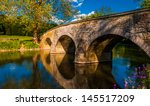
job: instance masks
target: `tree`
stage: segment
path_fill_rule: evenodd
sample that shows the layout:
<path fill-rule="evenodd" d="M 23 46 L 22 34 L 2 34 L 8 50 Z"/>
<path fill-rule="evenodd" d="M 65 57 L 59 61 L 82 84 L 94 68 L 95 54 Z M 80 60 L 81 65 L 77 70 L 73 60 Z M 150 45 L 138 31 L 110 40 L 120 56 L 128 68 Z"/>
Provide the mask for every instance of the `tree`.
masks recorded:
<path fill-rule="evenodd" d="M 142 7 L 140 8 L 150 8 L 150 0 L 133 0 L 140 3 L 138 4 Z"/>
<path fill-rule="evenodd" d="M 102 14 L 102 13 L 98 11 L 95 11 L 94 14 L 89 15 L 85 17 L 86 19 L 95 18 L 103 15 Z"/>
<path fill-rule="evenodd" d="M 2 15 L 0 15 L 0 21 L 1 19 L 0 24 L 0 32 L 3 32 L 4 36 L 6 34 L 6 30 L 4 26 L 4 24 L 2 20 L 4 19 L 4 16 Z"/>
<path fill-rule="evenodd" d="M 141 7 L 144 8 L 150 8 L 150 0 L 145 0 L 141 3 Z"/>
<path fill-rule="evenodd" d="M 4 27 L 5 26 L 10 26 L 6 28 L 9 29 L 9 32 L 12 33 L 12 28 L 17 22 L 17 13 L 16 9 L 17 9 L 15 6 L 14 0 L 10 1 L 11 0 L 1 0 L 0 3 L 0 15 L 4 17 L 1 17 L 1 22 L 0 23 L 2 23 Z"/>
<path fill-rule="evenodd" d="M 4 15 L 9 17 L 9 18 L 14 16 L 14 20 L 10 20 L 11 24 L 12 23 L 18 19 L 17 17 L 19 17 L 19 21 L 21 25 L 24 25 L 25 29 L 25 30 L 29 31 L 33 31 L 34 41 L 37 42 L 38 42 L 38 35 L 40 31 L 40 28 L 44 26 L 42 25 L 46 23 L 51 23 L 56 19 L 60 19 L 64 22 L 68 19 L 70 19 L 73 15 L 74 14 L 78 12 L 74 9 L 74 7 L 70 4 L 69 0 L 10 0 L 2 0 L 4 1 L 0 1 L 0 8 L 1 14 L 5 14 Z"/>

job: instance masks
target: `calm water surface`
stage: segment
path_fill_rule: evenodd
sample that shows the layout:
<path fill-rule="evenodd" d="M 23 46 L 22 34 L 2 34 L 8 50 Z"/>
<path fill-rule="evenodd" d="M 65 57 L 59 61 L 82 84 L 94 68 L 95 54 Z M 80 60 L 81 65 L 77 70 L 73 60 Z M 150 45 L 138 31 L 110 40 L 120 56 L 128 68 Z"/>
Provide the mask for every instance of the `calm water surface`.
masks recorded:
<path fill-rule="evenodd" d="M 20 52 L 14 52 L 0 53 L 0 88 L 44 88 L 48 89 L 50 88 L 54 89 L 67 88 L 95 88 L 116 89 L 120 88 L 122 89 L 127 88 L 131 89 L 132 88 L 150 88 L 150 58 L 143 53 L 139 48 L 122 44 L 118 44 L 113 50 L 113 58 L 111 62 L 96 63 L 90 64 L 73 64 L 74 57 L 70 55 L 59 54 L 53 55 L 48 52 L 50 51 Z"/>

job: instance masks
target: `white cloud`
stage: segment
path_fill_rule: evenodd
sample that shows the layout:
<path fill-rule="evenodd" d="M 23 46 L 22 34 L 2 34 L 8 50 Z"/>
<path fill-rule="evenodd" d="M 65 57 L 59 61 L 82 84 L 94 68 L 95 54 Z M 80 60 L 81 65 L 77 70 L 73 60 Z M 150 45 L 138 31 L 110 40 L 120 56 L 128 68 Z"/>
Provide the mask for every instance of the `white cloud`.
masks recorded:
<path fill-rule="evenodd" d="M 74 2 L 78 3 L 78 0 L 69 0 L 70 2 Z"/>
<path fill-rule="evenodd" d="M 78 7 L 82 6 L 82 5 L 84 1 L 85 0 L 70 0 L 68 1 L 73 2 L 73 6 L 76 7 Z"/>
<path fill-rule="evenodd" d="M 80 12 L 82 11 L 78 11 L 78 14 L 82 13 Z"/>
<path fill-rule="evenodd" d="M 56 17 L 53 16 L 52 19 L 52 21 L 58 24 L 60 24 L 64 22 L 64 20 L 61 20 Z"/>
<path fill-rule="evenodd" d="M 80 3 L 75 6 L 73 7 L 78 7 L 82 6 L 83 3 Z"/>
<path fill-rule="evenodd" d="M 75 15 L 74 18 L 78 18 L 87 16 L 87 14 L 77 14 L 79 15 Z"/>
<path fill-rule="evenodd" d="M 84 2 L 84 0 L 68 0 L 71 2 L 76 2 L 77 3 Z"/>
<path fill-rule="evenodd" d="M 91 15 L 95 13 L 94 11 L 91 12 L 87 14 L 80 14 L 80 10 L 79 13 L 79 14 L 74 16 L 74 19 L 71 21 L 76 21 L 84 19 L 86 17 Z"/>
<path fill-rule="evenodd" d="M 88 16 L 89 16 L 95 13 L 95 11 L 93 11 L 89 13 Z"/>

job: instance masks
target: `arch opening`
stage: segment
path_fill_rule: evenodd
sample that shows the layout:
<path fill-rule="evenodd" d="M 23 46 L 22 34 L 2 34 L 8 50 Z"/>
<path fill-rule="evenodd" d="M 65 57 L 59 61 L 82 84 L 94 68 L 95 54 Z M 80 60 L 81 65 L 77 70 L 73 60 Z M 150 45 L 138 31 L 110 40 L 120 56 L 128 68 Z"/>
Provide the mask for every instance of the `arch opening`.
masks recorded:
<path fill-rule="evenodd" d="M 64 78 L 68 80 L 73 78 L 75 75 L 74 63 L 75 55 L 75 48 L 76 50 L 75 44 L 72 38 L 66 35 L 64 35 L 60 37 L 57 43 L 55 48 L 55 52 L 57 53 L 55 56 L 55 58 L 57 65 L 59 71 Z"/>
<path fill-rule="evenodd" d="M 42 44 L 42 48 L 50 50 L 52 43 L 51 39 L 48 37 L 44 40 L 44 44 Z"/>
<path fill-rule="evenodd" d="M 51 46 L 52 42 L 51 42 L 50 38 L 46 38 L 46 41 L 49 46 Z"/>
<path fill-rule="evenodd" d="M 112 61 L 113 51 L 115 50 L 113 50 L 115 46 L 122 43 L 126 45 L 134 47 L 134 48 L 139 50 L 139 52 L 143 52 L 141 53 L 145 55 L 149 58 L 147 55 L 140 47 L 130 40 L 118 35 L 107 35 L 99 37 L 92 42 L 87 51 L 86 58 L 87 56 L 88 61 L 93 62 L 99 62 Z"/>
<path fill-rule="evenodd" d="M 69 54 L 75 54 L 75 47 L 76 49 L 75 44 L 71 37 L 67 36 L 68 35 L 64 35 L 60 37 L 56 45 L 55 49 L 56 53 L 60 53 Z"/>

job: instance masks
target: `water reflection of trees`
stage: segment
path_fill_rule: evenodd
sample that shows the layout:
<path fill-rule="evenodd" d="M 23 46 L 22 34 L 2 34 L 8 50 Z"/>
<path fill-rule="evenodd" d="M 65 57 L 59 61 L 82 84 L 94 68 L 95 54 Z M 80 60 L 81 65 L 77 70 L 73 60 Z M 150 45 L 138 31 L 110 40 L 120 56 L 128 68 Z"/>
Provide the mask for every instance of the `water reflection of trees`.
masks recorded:
<path fill-rule="evenodd" d="M 21 89 L 26 88 L 35 88 L 39 86 L 36 86 L 40 84 L 36 82 L 38 82 L 37 80 L 35 83 L 35 81 L 37 78 L 37 71 L 38 73 L 37 66 L 37 53 L 34 57 L 33 55 L 33 62 L 32 60 L 33 66 L 33 70 L 32 79 L 31 77 L 29 82 L 29 79 L 23 78 L 19 81 L 17 81 L 12 78 L 8 78 L 7 81 L 8 82 L 5 82 L 2 88 L 8 88 L 6 89 L 10 88 L 12 89 L 15 88 L 23 88 Z M 20 61 L 20 65 L 22 62 L 23 61 Z"/>
<path fill-rule="evenodd" d="M 28 65 L 25 64 L 24 63 L 24 59 L 25 61 L 26 59 L 22 53 L 22 56 L 21 56 L 16 60 L 20 59 L 19 63 L 17 60 L 17 64 L 19 65 L 23 65 L 23 63 L 24 65 L 25 66 L 27 70 L 24 70 L 25 71 L 29 70 L 31 71 L 30 73 L 32 74 L 28 75 L 25 75 L 20 78 L 17 81 L 16 79 L 18 78 L 14 78 L 18 76 L 16 75 L 14 76 L 8 75 L 9 79 L 8 77 L 6 80 L 0 88 L 7 89 L 18 89 L 16 88 L 25 89 L 35 89 L 42 88 L 46 89 L 49 88 L 53 88 L 53 87 L 58 85 L 56 84 L 54 84 L 53 81 L 52 81 L 49 80 L 50 76 L 44 68 L 44 67 L 40 69 L 38 65 L 41 64 L 39 60 L 40 60 L 39 53 L 40 52 L 35 53 L 35 52 L 27 58 L 27 63 Z M 15 63 L 15 57 L 13 59 L 13 63 L 14 61 Z M 9 61 L 9 59 L 8 57 L 8 62 L 11 62 L 12 62 L 12 61 Z M 30 66 L 31 64 L 32 68 L 28 66 L 29 64 Z M 15 56 L 15 55 L 13 55 L 9 57 Z M 51 82 L 53 83 L 51 85 L 50 81 Z M 30 54 L 25 54 L 28 55 Z M 13 58 L 10 58 L 10 60 L 11 59 Z M 22 71 L 23 71 L 23 70 L 19 70 Z M 59 86 L 58 88 L 60 88 Z"/>
<path fill-rule="evenodd" d="M 33 51 L 29 52 L 27 51 L 23 52 L 15 51 L 13 52 L 0 52 L 0 65 L 2 65 L 13 62 L 20 64 L 21 63 L 23 59 L 30 60 L 31 57 L 32 59 L 32 56 L 37 52 Z"/>

